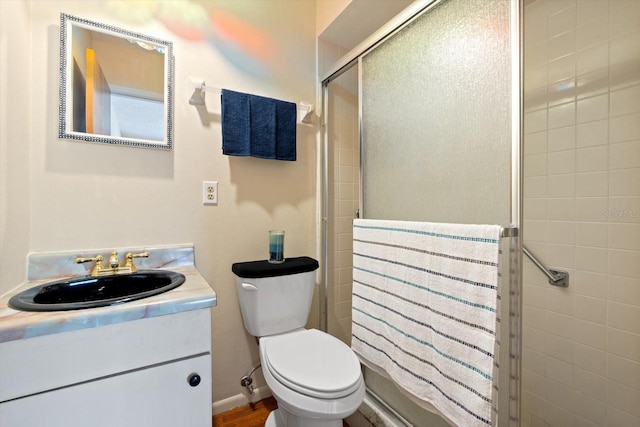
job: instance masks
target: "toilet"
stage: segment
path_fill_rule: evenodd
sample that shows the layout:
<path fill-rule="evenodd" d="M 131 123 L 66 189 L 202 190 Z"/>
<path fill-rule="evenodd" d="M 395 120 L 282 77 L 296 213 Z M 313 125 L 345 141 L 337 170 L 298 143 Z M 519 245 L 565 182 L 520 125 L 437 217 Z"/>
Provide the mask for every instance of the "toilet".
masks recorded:
<path fill-rule="evenodd" d="M 337 338 L 316 329 L 305 329 L 315 287 L 315 272 L 319 265 L 315 259 L 307 257 L 287 258 L 283 263 L 277 264 L 261 261 L 233 263 L 232 270 L 236 277 L 236 286 L 245 329 L 252 335 L 258 338 L 260 359 L 264 377 L 278 404 L 278 409 L 270 413 L 265 426 L 270 427 L 342 427 L 342 420 L 356 411 L 362 402 L 365 394 L 365 387 L 358 358 L 349 347 Z"/>

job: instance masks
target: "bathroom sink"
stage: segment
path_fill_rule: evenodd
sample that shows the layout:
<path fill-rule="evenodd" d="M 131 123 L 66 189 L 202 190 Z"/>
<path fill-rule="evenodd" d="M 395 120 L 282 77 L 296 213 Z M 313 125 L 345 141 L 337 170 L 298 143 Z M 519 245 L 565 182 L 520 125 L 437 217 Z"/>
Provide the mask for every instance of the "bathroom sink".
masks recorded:
<path fill-rule="evenodd" d="M 179 273 L 163 270 L 138 270 L 137 273 L 96 277 L 88 276 L 77 277 L 50 282 L 30 288 L 10 298 L 9 305 L 14 309 L 26 311 L 58 311 L 84 309 L 119 304 L 148 297 L 166 292 L 179 286 L 185 282 L 185 276 Z"/>

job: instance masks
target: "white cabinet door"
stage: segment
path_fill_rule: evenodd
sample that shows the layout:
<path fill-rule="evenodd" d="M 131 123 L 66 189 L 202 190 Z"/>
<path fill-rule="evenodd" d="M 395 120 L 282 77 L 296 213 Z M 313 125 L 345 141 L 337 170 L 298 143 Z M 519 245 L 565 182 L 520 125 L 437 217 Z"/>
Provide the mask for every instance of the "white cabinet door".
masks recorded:
<path fill-rule="evenodd" d="M 0 426 L 5 427 L 150 427 L 210 427 L 212 422 L 211 413 L 211 354 L 204 355 L 105 378 L 11 401 L 0 404 Z M 192 386 L 188 380 L 192 373 L 197 373 L 201 378 L 200 385 Z"/>

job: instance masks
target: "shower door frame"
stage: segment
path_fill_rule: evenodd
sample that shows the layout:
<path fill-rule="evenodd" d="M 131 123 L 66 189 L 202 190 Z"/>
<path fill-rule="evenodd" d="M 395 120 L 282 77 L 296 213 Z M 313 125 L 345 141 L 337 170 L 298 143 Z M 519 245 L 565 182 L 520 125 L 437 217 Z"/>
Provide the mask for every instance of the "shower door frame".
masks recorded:
<path fill-rule="evenodd" d="M 521 427 L 521 374 L 522 328 L 522 211 L 523 121 L 524 117 L 523 100 L 523 0 L 510 0 L 511 98 L 511 206 L 509 231 L 504 237 L 510 239 L 509 252 L 509 271 L 508 290 L 509 312 L 508 372 L 509 377 L 508 414 L 508 427 Z M 362 59 L 371 51 L 435 6 L 447 0 L 417 0 L 340 59 L 321 79 L 321 102 L 322 108 L 320 120 L 321 125 L 322 159 L 321 177 L 323 193 L 321 197 L 321 237 L 322 273 L 320 283 L 320 294 L 319 327 L 326 332 L 328 327 L 328 264 L 329 254 L 329 160 L 328 115 L 329 83 L 353 67 L 357 65 L 358 79 L 358 135 L 360 148 L 359 169 L 360 173 L 359 200 L 359 209 L 355 216 L 361 217 L 363 213 L 362 116 Z"/>

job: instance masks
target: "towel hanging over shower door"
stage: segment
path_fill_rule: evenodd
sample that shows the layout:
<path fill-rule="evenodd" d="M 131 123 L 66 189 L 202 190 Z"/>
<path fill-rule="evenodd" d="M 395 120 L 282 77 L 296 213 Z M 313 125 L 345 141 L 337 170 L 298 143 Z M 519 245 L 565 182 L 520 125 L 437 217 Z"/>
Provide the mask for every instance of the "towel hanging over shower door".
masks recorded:
<path fill-rule="evenodd" d="M 390 379 L 406 394 L 423 407 L 439 414 L 455 425 L 463 427 L 491 426 L 493 417 L 492 405 L 494 366 L 498 359 L 495 350 L 497 328 L 500 226 L 493 225 L 445 224 L 417 222 L 355 219 L 354 223 L 353 272 L 352 348 L 367 366 Z"/>

